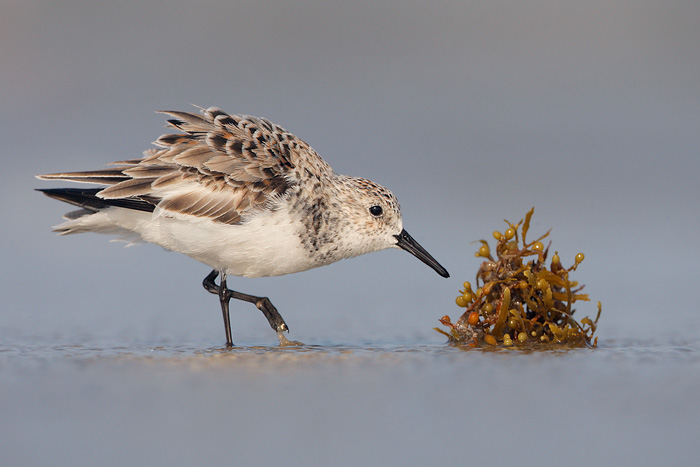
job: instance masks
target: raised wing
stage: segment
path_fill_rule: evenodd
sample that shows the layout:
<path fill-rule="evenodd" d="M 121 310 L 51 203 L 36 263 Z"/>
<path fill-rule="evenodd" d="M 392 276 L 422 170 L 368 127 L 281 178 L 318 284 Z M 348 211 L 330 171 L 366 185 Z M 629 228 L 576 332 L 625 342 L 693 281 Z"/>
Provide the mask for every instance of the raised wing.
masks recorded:
<path fill-rule="evenodd" d="M 271 200 L 285 195 L 302 177 L 320 170 L 330 170 L 326 163 L 307 144 L 282 128 L 262 118 L 240 115 L 229 115 L 217 108 L 202 109 L 201 115 L 186 112 L 168 111 L 161 112 L 174 118 L 167 122 L 184 133 L 163 135 L 154 144 L 160 148 L 147 151 L 144 158 L 115 162 L 115 166 L 103 170 L 40 175 L 41 179 L 56 179 L 110 185 L 96 193 L 97 197 L 104 199 L 128 199 L 150 203 L 166 213 L 190 215 L 209 218 L 227 224 L 238 224 L 246 213 L 262 207 Z"/>

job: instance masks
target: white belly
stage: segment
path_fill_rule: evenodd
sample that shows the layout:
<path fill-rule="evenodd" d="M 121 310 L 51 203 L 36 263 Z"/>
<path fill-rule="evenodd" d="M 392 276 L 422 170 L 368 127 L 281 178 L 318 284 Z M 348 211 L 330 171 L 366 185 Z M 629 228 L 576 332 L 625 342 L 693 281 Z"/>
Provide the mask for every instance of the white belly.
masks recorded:
<path fill-rule="evenodd" d="M 299 224 L 294 221 L 285 209 L 262 213 L 239 225 L 228 225 L 192 216 L 173 217 L 120 208 L 111 208 L 67 222 L 57 228 L 71 228 L 69 233 L 90 231 L 117 234 L 121 239 L 129 241 L 141 240 L 159 245 L 166 249 L 182 253 L 229 275 L 250 277 L 273 276 L 302 271 L 322 265 L 313 259 L 303 247 L 299 238 Z"/>

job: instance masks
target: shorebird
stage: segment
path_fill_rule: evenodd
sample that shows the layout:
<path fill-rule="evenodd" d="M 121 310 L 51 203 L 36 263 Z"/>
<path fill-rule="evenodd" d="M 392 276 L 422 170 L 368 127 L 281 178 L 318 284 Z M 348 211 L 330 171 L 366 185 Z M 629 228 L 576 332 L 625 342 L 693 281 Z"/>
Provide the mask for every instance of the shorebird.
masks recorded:
<path fill-rule="evenodd" d="M 337 174 L 308 144 L 267 119 L 244 115 L 230 115 L 213 106 L 197 113 L 174 111 L 159 112 L 171 116 L 167 124 L 183 133 L 163 135 L 153 143 L 157 147 L 146 151 L 143 158 L 118 161 L 101 170 L 38 175 L 40 179 L 100 184 L 100 188 L 63 188 L 38 190 L 51 197 L 81 208 L 63 215 L 67 221 L 53 228 L 60 235 L 87 232 L 107 233 L 129 242 L 149 242 L 187 255 L 213 268 L 203 281 L 204 288 L 219 297 L 225 327 L 227 348 L 233 346 L 228 305 L 232 298 L 253 303 L 261 310 L 283 345 L 289 342 L 284 335 L 290 328 L 267 297 L 254 296 L 228 289 L 227 276 L 261 277 L 288 274 L 326 265 L 342 259 L 388 248 L 401 248 L 412 254 L 446 278 L 449 273 L 404 230 L 398 200 L 389 190 L 369 180 Z"/>

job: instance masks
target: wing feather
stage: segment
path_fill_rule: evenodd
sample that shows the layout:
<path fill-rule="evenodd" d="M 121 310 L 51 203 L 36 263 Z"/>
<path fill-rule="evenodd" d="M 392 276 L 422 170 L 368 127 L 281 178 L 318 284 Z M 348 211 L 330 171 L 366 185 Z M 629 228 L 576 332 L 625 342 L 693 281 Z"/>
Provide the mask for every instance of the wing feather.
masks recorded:
<path fill-rule="evenodd" d="M 116 199 L 133 197 L 137 197 L 143 195 L 148 195 L 152 192 L 151 185 L 157 178 L 134 178 L 116 184 L 104 189 L 97 193 L 97 196 L 104 199 Z"/>
<path fill-rule="evenodd" d="M 201 167 L 215 156 L 210 147 L 202 146 L 196 146 L 189 149 L 187 149 L 175 155 L 172 159 L 173 163 L 188 167 L 192 167 L 196 168 Z"/>
<path fill-rule="evenodd" d="M 112 185 L 129 179 L 129 176 L 124 174 L 123 170 L 130 167 L 121 166 L 102 170 L 79 172 L 70 172 L 40 175 L 36 177 L 45 180 L 67 180 L 80 183 L 88 183 Z"/>
<path fill-rule="evenodd" d="M 108 186 L 96 194 L 103 199 L 146 199 L 157 204 L 157 212 L 163 215 L 184 214 L 207 218 L 229 224 L 239 223 L 248 214 L 262 207 L 272 199 L 282 196 L 302 178 L 311 175 L 321 176 L 322 172 L 333 173 L 330 168 L 309 145 L 282 128 L 265 119 L 244 115 L 230 115 L 215 107 L 210 107 L 199 114 L 177 111 L 162 111 L 171 118 L 168 124 L 184 133 L 162 135 L 154 143 L 158 148 L 145 151 L 143 158 L 119 161 L 118 165 L 104 170 L 43 175 L 38 178 L 103 184 Z"/>

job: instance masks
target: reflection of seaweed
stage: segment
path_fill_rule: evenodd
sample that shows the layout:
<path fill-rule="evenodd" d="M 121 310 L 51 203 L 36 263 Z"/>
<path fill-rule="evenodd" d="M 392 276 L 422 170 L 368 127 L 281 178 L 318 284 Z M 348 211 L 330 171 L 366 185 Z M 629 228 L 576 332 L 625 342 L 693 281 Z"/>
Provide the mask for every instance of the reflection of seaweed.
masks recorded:
<path fill-rule="evenodd" d="M 497 240 L 495 261 L 491 254 L 487 240 L 479 240 L 482 244 L 474 256 L 486 258 L 479 268 L 476 275 L 477 291 L 473 291 L 470 282 L 464 282 L 464 289 L 456 299 L 457 306 L 467 308 L 463 315 L 453 324 L 448 315 L 440 319 L 441 323 L 448 327 L 448 332 L 435 328 L 439 332 L 447 336 L 452 343 L 476 347 L 484 344 L 534 348 L 542 346 L 550 348 L 552 344 L 565 344 L 569 346 L 595 346 L 598 339 L 592 340 L 601 311 L 601 303 L 598 301 L 598 312 L 594 321 L 585 316 L 580 323 L 573 319 L 574 310 L 571 306 L 577 301 L 589 301 L 588 294 L 579 293 L 584 288 L 575 281 L 569 281 L 569 273 L 575 270 L 585 257 L 582 253 L 576 255 L 574 264 L 567 269 L 561 265 L 558 252 L 552 256 L 549 270 L 545 265 L 550 245 L 545 248 L 542 241 L 549 235 L 549 231 L 534 241 L 527 242 L 526 238 L 534 208 L 521 221 L 514 225 L 507 221 L 508 227 L 503 234 L 495 230 L 492 235 Z M 522 239 L 517 235 L 520 228 Z M 526 257 L 533 258 L 525 262 Z"/>

